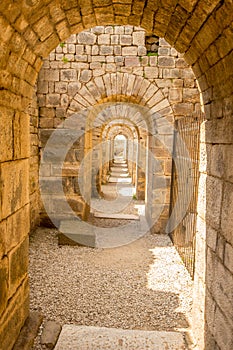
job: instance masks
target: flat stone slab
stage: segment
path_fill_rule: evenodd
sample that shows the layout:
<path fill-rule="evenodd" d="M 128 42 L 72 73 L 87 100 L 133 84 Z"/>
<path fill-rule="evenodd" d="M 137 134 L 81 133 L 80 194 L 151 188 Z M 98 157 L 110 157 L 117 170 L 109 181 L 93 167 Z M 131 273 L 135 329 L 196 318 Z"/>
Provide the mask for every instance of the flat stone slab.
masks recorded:
<path fill-rule="evenodd" d="M 110 213 L 101 213 L 95 212 L 94 215 L 95 217 L 102 218 L 118 219 L 131 220 L 138 220 L 141 218 L 137 215 L 132 214 Z"/>
<path fill-rule="evenodd" d="M 108 181 L 110 183 L 131 183 L 132 181 L 131 177 L 122 178 L 116 177 L 110 177 Z"/>
<path fill-rule="evenodd" d="M 182 333 L 175 332 L 155 331 L 129 330 L 110 328 L 86 326 L 68 325 L 64 325 L 56 346 L 55 350 L 106 350 L 141 350 L 145 349 L 150 350 L 183 350 L 188 349 L 185 344 L 184 337 Z"/>

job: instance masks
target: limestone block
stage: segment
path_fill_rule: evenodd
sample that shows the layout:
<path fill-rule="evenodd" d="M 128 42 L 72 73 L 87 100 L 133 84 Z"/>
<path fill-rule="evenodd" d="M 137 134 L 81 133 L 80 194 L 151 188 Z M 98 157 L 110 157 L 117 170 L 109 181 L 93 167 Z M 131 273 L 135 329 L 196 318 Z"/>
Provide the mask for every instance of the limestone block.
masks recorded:
<path fill-rule="evenodd" d="M 92 46 L 92 50 L 91 54 L 94 55 L 98 55 L 99 53 L 99 46 L 98 45 L 94 45 Z"/>
<path fill-rule="evenodd" d="M 159 56 L 158 59 L 158 65 L 161 67 L 170 68 L 168 67 L 174 68 L 175 66 L 175 59 L 172 57 L 163 56 Z"/>
<path fill-rule="evenodd" d="M 76 54 L 79 55 L 85 54 L 84 53 L 84 45 L 78 45 L 76 44 L 75 46 L 76 50 Z"/>
<path fill-rule="evenodd" d="M 223 186 L 223 181 L 213 177 L 207 176 L 206 189 L 206 204 L 206 218 L 210 225 L 215 228 L 218 229 L 220 225 L 220 215 L 221 211 Z"/>
<path fill-rule="evenodd" d="M 139 57 L 125 57 L 125 66 L 128 67 L 139 67 L 140 65 Z"/>
<path fill-rule="evenodd" d="M 115 57 L 113 56 L 107 56 L 106 58 L 106 62 L 109 63 L 114 63 L 115 61 Z"/>
<path fill-rule="evenodd" d="M 107 63 L 106 66 L 106 72 L 107 72 L 111 73 L 116 72 L 116 65 L 113 63 Z"/>
<path fill-rule="evenodd" d="M 158 58 L 157 56 L 152 56 L 148 57 L 149 59 L 149 66 L 153 67 L 156 66 L 157 66 Z"/>
<path fill-rule="evenodd" d="M 158 50 L 158 55 L 161 56 L 170 56 L 171 50 L 169 47 L 159 47 Z"/>
<path fill-rule="evenodd" d="M 231 348 L 233 344 L 232 337 L 232 330 L 231 323 L 226 319 L 224 315 L 218 307 L 216 308 L 215 321 L 215 326 L 214 335 L 215 339 L 219 345 L 221 349 L 226 350 Z M 228 308 L 230 307 L 231 308 L 229 303 Z"/>
<path fill-rule="evenodd" d="M 39 113 L 40 117 L 50 118 L 54 118 L 55 117 L 55 113 L 54 108 L 41 107 Z"/>
<path fill-rule="evenodd" d="M 214 251 L 216 251 L 217 241 L 217 231 L 210 226 L 209 225 L 205 225 L 207 226 L 206 229 L 206 237 L 207 245 Z"/>
<path fill-rule="evenodd" d="M 120 35 L 120 45 L 124 46 L 127 45 L 132 45 L 132 36 L 130 35 Z"/>
<path fill-rule="evenodd" d="M 14 114 L 13 110 L 11 110 L 7 108 L 1 107 L 0 112 L 0 122 L 1 126 L 0 131 L 0 161 L 4 161 L 12 159 L 13 153 L 12 147 L 13 137 L 13 132 L 12 128 L 13 124 L 13 118 Z"/>
<path fill-rule="evenodd" d="M 38 81 L 37 88 L 38 93 L 44 94 L 48 93 L 48 82 L 46 81 Z"/>
<path fill-rule="evenodd" d="M 170 68 L 164 68 L 162 71 L 162 77 L 166 79 L 170 78 L 171 79 L 181 78 L 181 72 L 184 73 L 182 72 L 184 71 L 177 68 L 168 69 Z"/>
<path fill-rule="evenodd" d="M 68 44 L 67 49 L 68 53 L 72 54 L 76 53 L 76 48 L 75 44 Z"/>
<path fill-rule="evenodd" d="M 191 115 L 193 111 L 193 107 L 194 108 L 192 103 L 178 103 L 173 106 L 173 110 L 175 115 Z"/>
<path fill-rule="evenodd" d="M 182 89 L 172 88 L 170 89 L 169 90 L 169 101 L 172 102 L 182 102 L 182 98 L 183 94 L 182 95 L 183 90 Z"/>
<path fill-rule="evenodd" d="M 79 44 L 88 45 L 94 45 L 96 43 L 96 39 L 97 37 L 94 33 L 88 32 L 84 31 L 86 32 L 83 32 L 79 33 L 77 37 L 78 41 Z"/>
<path fill-rule="evenodd" d="M 28 160 L 19 160 L 17 161 L 7 162 L 1 165 L 1 170 L 2 192 L 2 214 L 3 218 L 5 218 L 15 211 L 17 210 L 29 202 L 28 164 Z"/>
<path fill-rule="evenodd" d="M 124 33 L 130 35 L 132 35 L 133 31 L 133 27 L 129 25 L 130 26 L 126 25 L 124 28 Z"/>
<path fill-rule="evenodd" d="M 55 92 L 60 94 L 64 93 L 67 93 L 68 87 L 68 83 L 66 82 L 56 82 L 55 85 Z"/>
<path fill-rule="evenodd" d="M 44 80 L 47 81 L 59 81 L 59 71 L 56 70 L 46 69 L 44 71 Z"/>
<path fill-rule="evenodd" d="M 225 250 L 225 254 L 224 263 L 225 265 L 231 272 L 233 275 L 233 246 L 228 243 L 226 243 Z"/>
<path fill-rule="evenodd" d="M 7 231 L 12 233 L 7 235 L 4 238 L 5 252 L 9 252 L 13 247 L 16 247 L 19 241 L 23 241 L 27 236 L 30 230 L 29 213 L 30 209 L 29 208 L 29 204 L 27 204 L 21 209 L 7 218 Z"/>
<path fill-rule="evenodd" d="M 110 45 L 110 34 L 102 34 L 98 36 L 98 45 Z"/>
<path fill-rule="evenodd" d="M 124 27 L 120 26 L 115 26 L 114 31 L 114 33 L 119 35 L 124 34 Z"/>
<path fill-rule="evenodd" d="M 181 69 L 181 78 L 184 79 L 195 79 L 195 76 L 191 68 L 187 68 L 185 69 Z"/>
<path fill-rule="evenodd" d="M 18 112 L 15 114 L 13 128 L 14 126 L 14 156 L 16 159 L 25 158 L 29 156 L 30 150 L 30 135 L 29 137 L 30 126 L 29 121 L 30 123 L 29 116 L 30 115 L 23 113 L 18 113 Z"/>
<path fill-rule="evenodd" d="M 199 92 L 197 88 L 184 88 L 183 91 L 183 98 L 184 102 L 190 102 L 195 103 L 200 102 L 200 96 Z"/>
<path fill-rule="evenodd" d="M 75 61 L 80 62 L 87 62 L 88 61 L 88 57 L 85 53 L 84 55 L 80 54 L 81 55 L 75 55 Z"/>
<path fill-rule="evenodd" d="M 102 55 L 97 55 L 99 56 L 92 56 L 92 62 L 99 62 L 103 63 L 106 62 L 106 57 Z"/>
<path fill-rule="evenodd" d="M 233 208 L 233 184 L 227 183 L 225 183 L 223 198 L 222 212 L 221 223 L 222 232 L 227 241 L 232 245 L 233 245 L 233 236 L 232 234 L 233 220 L 232 212 Z"/>
<path fill-rule="evenodd" d="M 114 55 L 119 55 L 117 56 L 121 55 L 122 51 L 122 49 L 120 45 L 116 45 L 118 46 L 114 46 Z"/>
<path fill-rule="evenodd" d="M 104 32 L 105 27 L 103 26 L 96 26 L 93 28 L 91 28 L 91 31 L 95 34 L 103 34 Z"/>
<path fill-rule="evenodd" d="M 60 73 L 61 82 L 62 81 L 77 81 L 77 73 L 75 69 L 62 69 Z"/>
<path fill-rule="evenodd" d="M 8 277 L 9 273 L 8 268 L 9 270 L 8 263 L 8 258 L 6 257 L 2 259 L 0 259 L 0 288 L 1 292 L 0 305 L 0 316 L 6 307 L 8 298 Z"/>
<path fill-rule="evenodd" d="M 145 78 L 152 79 L 158 78 L 158 68 L 156 67 L 145 67 L 144 70 L 145 74 Z"/>
<path fill-rule="evenodd" d="M 141 56 L 146 56 L 147 51 L 145 46 L 138 46 L 138 55 Z"/>
<path fill-rule="evenodd" d="M 136 46 L 131 46 L 129 47 L 123 47 L 122 50 L 122 55 L 125 56 L 137 56 L 137 52 L 138 50 Z"/>
<path fill-rule="evenodd" d="M 145 46 L 145 33 L 144 31 L 140 31 L 138 32 L 133 32 L 133 45 L 138 46 Z"/>
<path fill-rule="evenodd" d="M 102 65 L 100 62 L 94 62 L 90 63 L 90 69 L 92 70 L 97 69 L 101 69 Z"/>
<path fill-rule="evenodd" d="M 105 74 L 105 69 L 96 69 L 94 70 L 93 71 L 93 76 L 95 77 L 99 77 Z"/>
<path fill-rule="evenodd" d="M 47 94 L 46 97 L 46 105 L 49 107 L 55 107 L 60 105 L 60 94 Z"/>
<path fill-rule="evenodd" d="M 119 35 L 114 34 L 116 35 L 111 35 L 111 45 L 115 45 L 119 44 Z"/>
<path fill-rule="evenodd" d="M 10 297 L 14 294 L 18 287 L 22 282 L 25 277 L 26 277 L 28 269 L 28 250 L 29 244 L 28 237 L 11 251 L 10 250 L 9 257 L 9 297 Z"/>
<path fill-rule="evenodd" d="M 231 182 L 233 182 L 233 178 L 232 174 L 233 168 L 233 155 L 232 150 L 233 152 L 233 146 L 231 145 L 213 145 L 211 148 L 211 174 L 220 177 L 222 177 Z"/>
<path fill-rule="evenodd" d="M 9 300 L 8 306 L 5 312 L 1 318 L 0 325 L 0 341 L 2 349 L 12 349 L 21 329 L 24 324 L 29 312 L 29 294 L 28 279 L 26 278 L 18 289 L 14 296 Z"/>
<path fill-rule="evenodd" d="M 102 45 L 100 47 L 100 55 L 113 55 L 113 48 L 112 46 Z"/>
<path fill-rule="evenodd" d="M 90 70 L 83 70 L 80 75 L 80 77 L 79 81 L 82 83 L 86 83 L 90 81 L 92 77 L 92 71 Z"/>
<path fill-rule="evenodd" d="M 208 120 L 203 123 L 202 127 L 204 131 L 203 132 L 203 137 L 202 142 L 213 143 L 217 144 L 218 143 L 228 144 L 232 144 L 233 126 L 232 119 L 230 118 L 221 118 L 223 119 L 218 119 Z"/>
<path fill-rule="evenodd" d="M 56 344 L 58 338 L 62 327 L 57 322 L 51 321 L 49 321 L 45 323 L 43 331 L 41 337 L 41 344 L 46 346 L 49 349 L 53 349 Z"/>

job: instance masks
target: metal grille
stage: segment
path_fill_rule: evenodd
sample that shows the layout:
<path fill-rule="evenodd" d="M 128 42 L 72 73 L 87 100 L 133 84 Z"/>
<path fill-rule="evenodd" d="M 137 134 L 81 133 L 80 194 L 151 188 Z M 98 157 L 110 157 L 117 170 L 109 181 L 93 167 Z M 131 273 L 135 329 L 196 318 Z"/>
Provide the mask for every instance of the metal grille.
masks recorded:
<path fill-rule="evenodd" d="M 171 238 L 185 265 L 192 278 L 194 277 L 195 247 L 195 240 L 197 209 L 199 174 L 199 156 L 200 134 L 200 129 L 201 123 L 204 119 L 204 115 L 200 113 L 198 115 L 187 117 L 177 120 L 175 124 L 176 130 L 174 135 L 173 158 L 171 192 L 170 211 L 171 216 L 170 225 Z"/>

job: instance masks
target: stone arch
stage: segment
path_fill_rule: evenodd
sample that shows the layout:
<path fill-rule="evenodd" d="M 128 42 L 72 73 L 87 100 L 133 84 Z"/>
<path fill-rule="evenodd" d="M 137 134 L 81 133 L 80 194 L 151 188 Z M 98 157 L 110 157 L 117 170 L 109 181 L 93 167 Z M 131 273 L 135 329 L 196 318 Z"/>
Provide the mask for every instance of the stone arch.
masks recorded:
<path fill-rule="evenodd" d="M 150 108 L 150 114 L 156 113 L 162 116 L 171 114 L 172 110 L 171 106 L 167 98 L 163 94 L 156 84 L 149 81 L 143 77 L 134 75 L 135 74 L 122 73 L 116 72 L 118 73 L 107 73 L 102 77 L 98 77 L 94 79 L 83 88 L 74 96 L 67 109 L 67 113 L 68 115 L 89 107 L 102 103 L 114 102 L 119 106 L 118 102 L 133 103 Z"/>
<path fill-rule="evenodd" d="M 137 154 L 134 145 L 135 142 L 138 142 L 139 138 L 139 132 L 137 126 L 132 123 L 131 121 L 125 122 L 125 120 L 120 121 L 119 119 L 111 121 L 112 122 L 103 127 L 102 134 L 102 139 L 109 141 L 109 149 L 110 159 L 102 170 L 102 177 L 104 182 L 108 181 L 107 180 L 107 174 L 110 169 L 114 155 L 113 153 L 114 149 L 114 139 L 117 135 L 119 131 L 126 137 L 128 142 L 130 139 L 130 143 L 128 146 L 128 153 L 129 157 L 127 157 L 129 172 L 131 175 L 132 180 L 132 184 L 136 187 L 137 192 L 137 178 L 138 180 L 137 171 Z"/>
<path fill-rule="evenodd" d="M 200 339 L 199 344 L 207 349 L 219 348 L 226 349 L 232 344 L 232 336 L 230 295 L 223 281 L 232 281 L 232 270 L 229 258 L 232 251 L 231 217 L 232 203 L 232 179 L 228 171 L 230 167 L 228 160 L 232 143 L 232 94 L 233 90 L 232 77 L 232 2 L 228 0 L 222 1 L 216 0 L 209 2 L 202 0 L 147 2 L 130 2 L 126 4 L 112 4 L 109 0 L 92 2 L 80 1 L 78 6 L 70 1 L 48 1 L 25 0 L 20 3 L 5 1 L 0 4 L 1 17 L 0 22 L 1 34 L 0 53 L 1 81 L 0 101 L 1 107 L 1 133 L 3 145 L 11 145 L 1 155 L 2 211 L 2 226 L 5 233 L 7 220 L 12 220 L 25 211 L 24 217 L 28 217 L 28 193 L 27 189 L 28 179 L 28 166 L 27 162 L 29 143 L 28 131 L 29 127 L 28 116 L 24 111 L 28 105 L 33 94 L 34 85 L 44 57 L 61 42 L 73 34 L 97 24 L 127 24 L 140 25 L 148 31 L 163 37 L 180 52 L 184 53 L 187 61 L 192 66 L 198 80 L 207 117 L 207 121 L 203 127 L 206 131 L 202 139 L 202 148 L 207 150 L 207 160 L 202 174 L 203 183 L 207 184 L 207 197 L 204 202 L 200 197 L 200 203 L 207 211 L 207 226 L 200 206 L 200 231 L 206 231 L 211 242 L 199 246 L 199 265 L 205 265 L 207 254 L 211 263 L 207 266 L 208 278 L 201 271 L 196 278 L 198 286 L 196 296 L 199 305 L 193 306 L 198 319 L 193 321 L 197 328 L 200 323 L 205 325 L 205 339 Z M 12 346 L 28 313 L 27 303 L 28 295 L 26 270 L 17 277 L 18 285 L 10 281 L 10 287 L 4 287 L 4 297 L 1 310 L 6 316 L 14 301 L 13 295 L 18 301 L 16 311 L 1 321 L 1 342 L 7 349 Z M 21 233 L 12 232 L 12 240 L 9 245 L 4 244 L 2 256 L 13 256 L 22 252 L 22 260 L 27 260 L 27 235 L 29 228 L 25 223 Z M 221 160 L 224 171 L 219 173 L 209 162 L 215 156 Z M 215 245 L 223 243 L 227 254 L 221 258 Z M 14 199 L 16 178 L 22 190 L 20 198 Z M 18 312 L 23 316 L 17 327 L 12 327 L 14 315 Z M 223 199 L 221 203 L 215 198 L 216 187 L 213 183 L 217 184 Z M 211 224 L 211 214 L 215 208 L 218 214 L 213 228 Z M 216 290 L 225 290 L 224 300 L 215 293 Z M 1 262 L 7 271 L 9 267 L 3 258 Z M 199 315 L 204 315 L 205 323 L 200 322 Z M 195 335 L 203 334 L 204 326 Z M 19 181 L 21 173 L 24 177 L 24 181 Z M 225 336 L 220 334 L 224 326 Z M 206 310 L 210 305 L 212 312 Z M 9 327 L 14 333 L 8 332 Z M 8 188 L 7 193 L 3 188 Z M 13 199 L 15 204 L 12 208 Z"/>

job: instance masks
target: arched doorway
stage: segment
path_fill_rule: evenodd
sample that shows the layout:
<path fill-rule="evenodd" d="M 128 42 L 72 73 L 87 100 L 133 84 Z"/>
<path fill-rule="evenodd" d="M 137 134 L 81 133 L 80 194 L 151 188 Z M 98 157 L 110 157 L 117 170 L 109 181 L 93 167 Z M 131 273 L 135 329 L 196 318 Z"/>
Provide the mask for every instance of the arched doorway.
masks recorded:
<path fill-rule="evenodd" d="M 6 222 L 21 215 L 27 219 L 23 225 L 21 234 L 14 234 L 9 244 L 4 246 L 1 263 L 4 268 L 4 281 L 9 279 L 9 263 L 4 259 L 7 255 L 9 261 L 22 251 L 22 262 L 27 259 L 26 236 L 29 230 L 28 221 L 29 186 L 28 171 L 29 125 L 28 116 L 24 111 L 33 93 L 33 88 L 41 63 L 41 58 L 49 54 L 54 47 L 74 33 L 98 24 L 117 24 L 128 23 L 141 26 L 148 31 L 164 37 L 179 51 L 184 53 L 188 63 L 191 64 L 198 79 L 208 120 L 203 127 L 207 130 L 203 136 L 202 149 L 206 149 L 207 157 L 204 164 L 211 167 L 204 167 L 201 179 L 202 193 L 207 192 L 206 196 L 201 195 L 199 200 L 200 210 L 199 233 L 206 231 L 207 238 L 212 238 L 208 244 L 200 237 L 200 258 L 199 262 L 202 267 L 206 260 L 206 253 L 210 262 L 207 265 L 208 279 L 201 268 L 197 276 L 197 300 L 204 300 L 202 309 L 206 315 L 206 346 L 217 346 L 223 349 L 231 343 L 230 336 L 222 338 L 220 330 L 223 324 L 228 336 L 232 329 L 229 319 L 230 301 L 228 289 L 218 277 L 224 276 L 223 280 L 232 281 L 232 270 L 229 258 L 232 250 L 231 218 L 231 196 L 232 190 L 231 177 L 228 172 L 229 166 L 228 160 L 229 148 L 232 144 L 231 98 L 232 88 L 232 73 L 231 69 L 232 49 L 230 27 L 231 21 L 232 5 L 230 1 L 206 3 L 201 1 L 193 2 L 165 3 L 155 6 L 149 2 L 145 4 L 134 2 L 133 6 L 126 4 L 113 6 L 107 2 L 97 3 L 93 5 L 80 2 L 80 9 L 73 4 L 52 2 L 48 3 L 24 1 L 21 5 L 6 1 L 1 6 L 1 26 L 2 30 L 1 55 L 1 65 L 3 73 L 1 96 L 1 120 L 4 144 L 8 145 L 1 155 L 2 214 L 1 228 L 3 231 L 4 243 L 9 235 L 9 225 L 6 229 Z M 13 302 L 12 296 L 22 301 L 18 304 L 17 310 L 23 313 L 22 319 L 11 338 L 6 338 L 8 323 L 12 322 L 12 316 L 2 320 L 1 327 L 4 341 L 12 344 L 27 314 L 27 269 L 26 262 L 17 277 L 8 283 L 4 282 L 4 300 L 1 312 L 6 315 Z M 225 168 L 222 173 L 211 165 L 210 161 L 216 154 Z M 225 290 L 226 308 L 216 290 Z M 215 247 L 222 245 L 226 248 L 226 256 L 221 255 Z M 206 309 L 209 305 L 214 305 L 211 312 Z M 200 311 L 198 306 L 196 314 Z M 219 202 L 220 197 L 223 201 Z"/>

